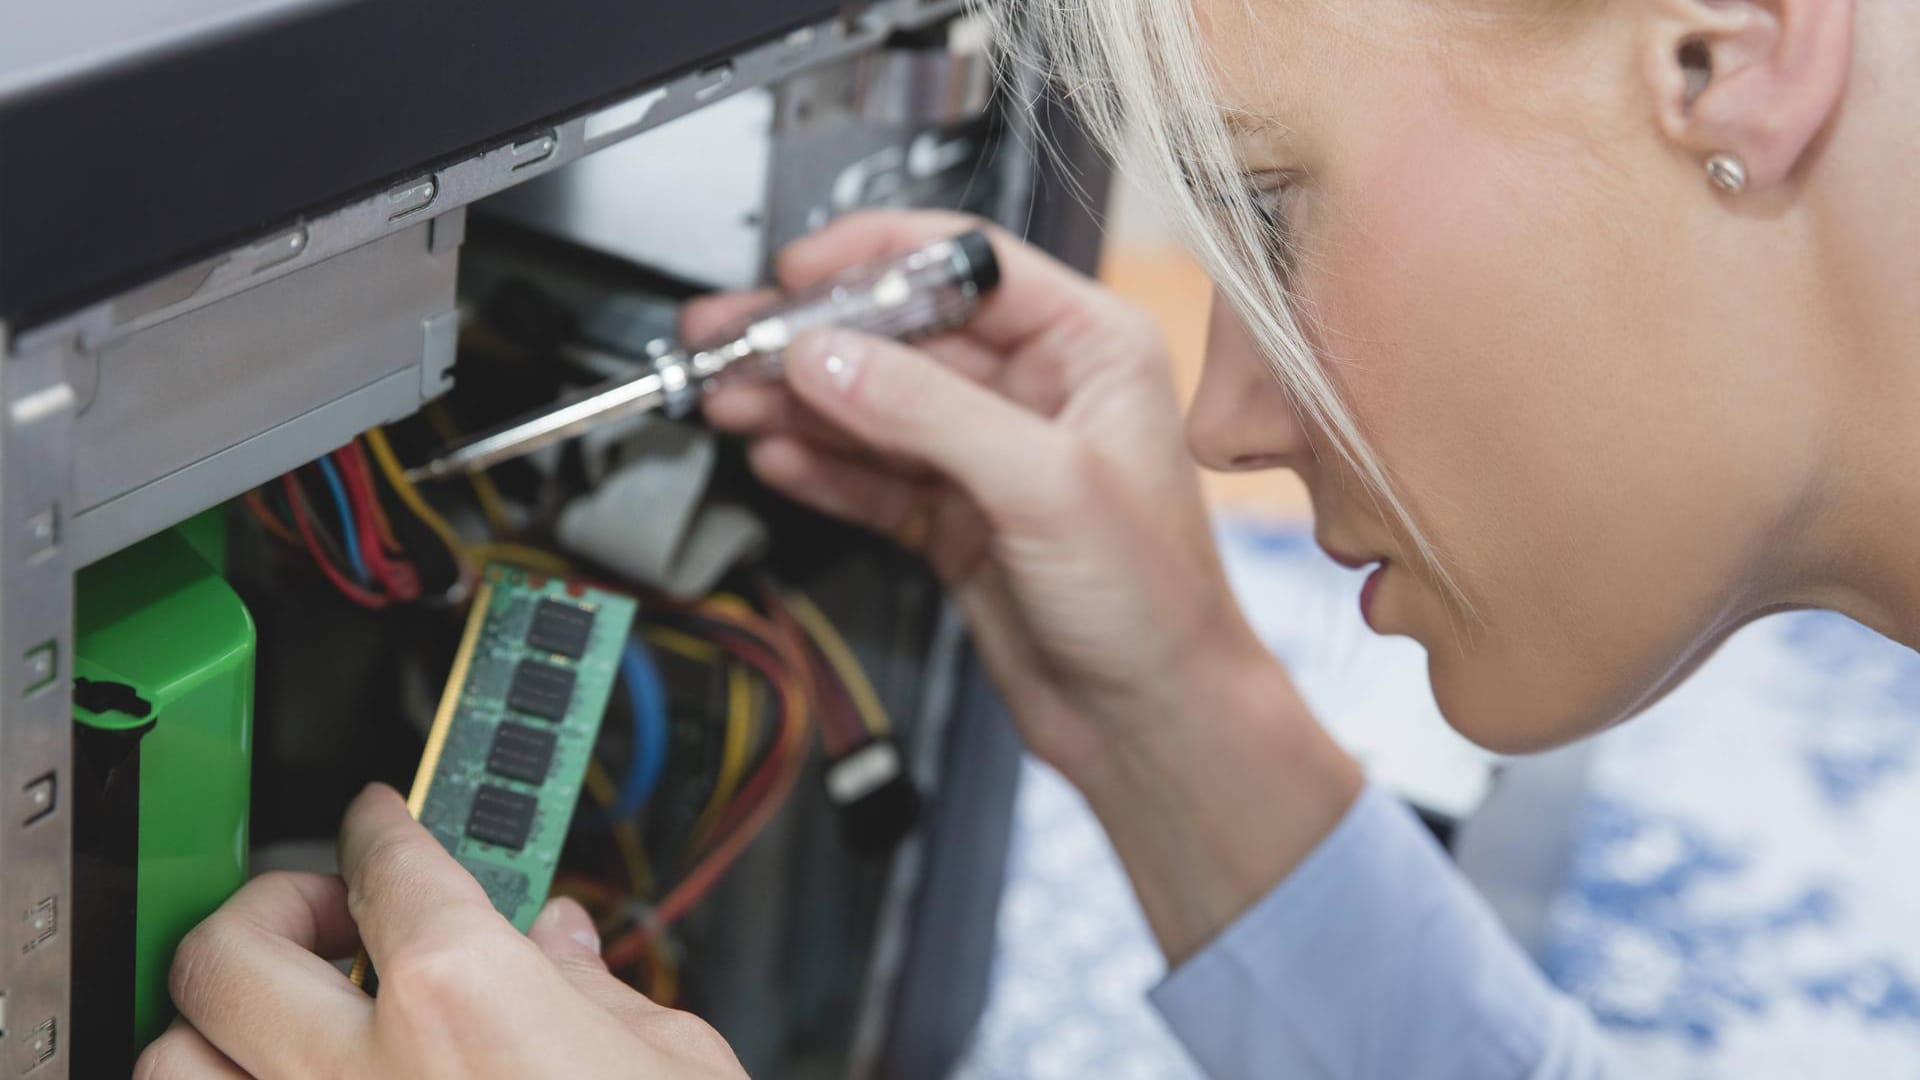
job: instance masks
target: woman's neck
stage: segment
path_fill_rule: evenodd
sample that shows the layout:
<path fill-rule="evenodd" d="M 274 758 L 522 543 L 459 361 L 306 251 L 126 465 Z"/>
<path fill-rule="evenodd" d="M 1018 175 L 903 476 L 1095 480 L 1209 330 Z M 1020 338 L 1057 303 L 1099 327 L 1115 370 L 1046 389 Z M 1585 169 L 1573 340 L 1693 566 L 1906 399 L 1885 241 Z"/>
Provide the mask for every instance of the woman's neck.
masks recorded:
<path fill-rule="evenodd" d="M 1861 10 L 1858 63 L 1844 105 L 1822 150 L 1820 190 L 1809 194 L 1821 222 L 1817 275 L 1830 326 L 1819 367 L 1836 385 L 1819 493 L 1813 500 L 1797 562 L 1792 602 L 1837 610 L 1913 648 L 1920 648 L 1920 187 L 1920 120 L 1911 104 L 1920 98 L 1920 6 L 1876 5 Z"/>

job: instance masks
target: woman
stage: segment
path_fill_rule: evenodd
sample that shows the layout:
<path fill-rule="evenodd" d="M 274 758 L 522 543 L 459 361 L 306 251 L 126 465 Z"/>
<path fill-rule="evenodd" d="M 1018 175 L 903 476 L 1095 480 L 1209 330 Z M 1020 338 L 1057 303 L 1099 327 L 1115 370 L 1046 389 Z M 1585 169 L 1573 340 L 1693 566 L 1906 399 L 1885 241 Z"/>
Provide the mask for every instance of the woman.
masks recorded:
<path fill-rule="evenodd" d="M 1920 6 L 1892 0 L 1378 0 L 1042 0 L 1027 11 L 1099 133 L 1147 159 L 1220 283 L 1213 344 L 1185 441 L 1208 467 L 1297 470 L 1313 494 L 1319 541 L 1342 563 L 1377 566 L 1361 600 L 1371 626 L 1425 644 L 1438 703 L 1457 729 L 1499 751 L 1552 747 L 1627 718 L 1674 686 L 1744 622 L 1787 607 L 1830 607 L 1910 643 L 1920 638 L 1920 469 L 1920 225 L 1908 187 L 1920 172 Z M 796 345 L 785 387 L 734 388 L 710 402 L 711 422 L 752 438 L 752 463 L 770 484 L 829 513 L 914 539 L 953 587 L 1028 745 L 1084 791 L 1118 848 L 1173 971 L 1154 1000 L 1214 1076 L 1573 1077 L 1604 1071 L 1590 1020 L 1544 983 L 1410 820 L 1322 732 L 1230 600 L 1191 475 L 1161 349 L 1141 314 L 1003 235 L 1004 286 L 966 331 L 918 350 L 834 332 Z M 180 950 L 173 990 L 186 1020 L 145 1058 L 146 1075 L 354 1073 L 358 1075 L 737 1075 L 711 1030 L 625 991 L 600 968 L 584 913 L 560 904 L 521 940 L 383 789 L 350 810 L 342 843 L 346 880 L 269 877 L 246 888 Z M 787 251 L 779 275 L 791 287 L 959 228 L 945 217 L 885 214 L 845 221 Z M 322 960 L 350 943 L 357 924 L 385 976 L 377 1004 L 357 996 Z M 755 300 L 732 296 L 690 311 L 694 332 Z"/>

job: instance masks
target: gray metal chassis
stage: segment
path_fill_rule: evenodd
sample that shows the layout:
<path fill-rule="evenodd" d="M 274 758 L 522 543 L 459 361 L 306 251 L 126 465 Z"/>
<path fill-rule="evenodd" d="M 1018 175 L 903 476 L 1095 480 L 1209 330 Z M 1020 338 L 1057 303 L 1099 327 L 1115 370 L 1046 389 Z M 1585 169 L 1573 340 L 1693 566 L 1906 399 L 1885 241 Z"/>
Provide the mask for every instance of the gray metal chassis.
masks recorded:
<path fill-rule="evenodd" d="M 69 917 L 71 889 L 70 712 L 68 661 L 73 649 L 73 573 L 91 561 L 316 457 L 370 426 L 406 415 L 446 389 L 454 342 L 453 273 L 467 204 L 732 94 L 873 46 L 891 33 L 951 16 L 960 3 L 903 0 L 870 8 L 857 19 L 815 26 L 526 138 L 496 146 L 346 207 L 299 223 L 53 322 L 16 333 L 0 322 L 0 763 L 0 1076 L 67 1077 L 71 935 L 29 927 L 29 913 L 51 901 L 56 920 Z"/>

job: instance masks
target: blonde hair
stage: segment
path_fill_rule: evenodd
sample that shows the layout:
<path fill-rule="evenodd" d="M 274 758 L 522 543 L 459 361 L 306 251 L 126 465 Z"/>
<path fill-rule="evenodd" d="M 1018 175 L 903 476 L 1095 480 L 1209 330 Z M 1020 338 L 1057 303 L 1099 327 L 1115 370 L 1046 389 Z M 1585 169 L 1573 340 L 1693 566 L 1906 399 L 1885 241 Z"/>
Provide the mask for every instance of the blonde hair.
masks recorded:
<path fill-rule="evenodd" d="M 1168 210 L 1225 299 L 1232 304 L 1306 423 L 1324 436 L 1355 471 L 1387 516 L 1400 526 L 1443 587 L 1466 605 L 1309 343 L 1296 302 L 1276 261 L 1288 242 L 1271 216 L 1263 212 L 1237 161 L 1193 9 L 1194 0 L 1020 0 L 976 7 L 994 26 L 1001 55 L 1013 72 L 1038 72 L 1065 95 L 1094 139 L 1134 168 L 1132 177 Z"/>

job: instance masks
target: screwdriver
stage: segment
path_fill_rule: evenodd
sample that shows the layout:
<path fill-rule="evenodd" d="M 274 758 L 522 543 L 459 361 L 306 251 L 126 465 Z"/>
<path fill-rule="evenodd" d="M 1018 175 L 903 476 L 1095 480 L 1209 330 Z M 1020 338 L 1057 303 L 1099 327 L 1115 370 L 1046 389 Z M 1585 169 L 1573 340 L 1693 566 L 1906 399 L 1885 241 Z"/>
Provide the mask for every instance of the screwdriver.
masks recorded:
<path fill-rule="evenodd" d="M 1000 270 L 986 234 L 975 229 L 896 257 L 854 267 L 817 285 L 784 297 L 709 341 L 674 346 L 657 357 L 647 373 L 610 380 L 563 401 L 476 436 L 407 471 L 411 481 L 434 480 L 483 469 L 532 452 L 619 418 L 657 411 L 676 418 L 690 414 L 703 394 L 735 378 L 777 378 L 786 349 L 801 331 L 821 327 L 843 327 L 903 341 L 922 337 L 963 324 L 999 282 Z"/>

